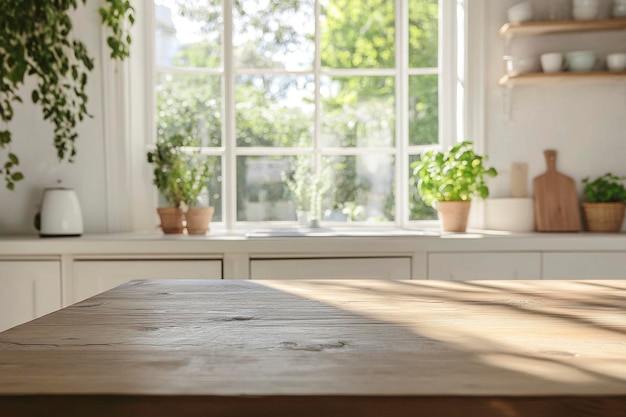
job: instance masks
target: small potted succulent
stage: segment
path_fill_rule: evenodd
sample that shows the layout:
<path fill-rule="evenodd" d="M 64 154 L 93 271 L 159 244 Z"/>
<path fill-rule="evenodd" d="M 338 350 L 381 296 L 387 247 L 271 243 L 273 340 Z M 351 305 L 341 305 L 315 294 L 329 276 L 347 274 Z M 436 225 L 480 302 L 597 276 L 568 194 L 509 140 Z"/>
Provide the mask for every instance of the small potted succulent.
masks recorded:
<path fill-rule="evenodd" d="M 464 232 L 466 229 L 471 199 L 476 196 L 484 199 L 489 196 L 489 190 L 484 176 L 494 177 L 498 174 L 494 167 L 488 168 L 484 166 L 485 156 L 477 155 L 473 150 L 473 142 L 465 141 L 452 146 L 445 151 L 433 150 L 428 151 L 421 155 L 421 159 L 410 165 L 417 180 L 417 189 L 425 204 L 434 207 L 438 212 L 441 223 L 442 230 L 448 232 Z"/>
<path fill-rule="evenodd" d="M 593 180 L 588 177 L 583 178 L 582 182 L 584 186 L 583 191 L 585 199 L 582 205 L 588 230 L 594 232 L 616 232 L 621 231 L 626 203 L 626 189 L 622 182 L 626 179 L 626 177 L 619 177 L 609 172 Z"/>
<path fill-rule="evenodd" d="M 209 163 L 183 148 L 184 143 L 176 137 L 166 141 L 158 142 L 155 150 L 148 152 L 147 161 L 154 165 L 154 177 L 153 182 L 163 197 L 171 205 L 167 207 L 161 207 L 157 208 L 161 221 L 161 228 L 165 234 L 182 234 L 185 228 L 184 219 L 189 234 L 206 234 L 214 211 L 213 207 L 195 207 L 198 199 L 210 177 Z"/>

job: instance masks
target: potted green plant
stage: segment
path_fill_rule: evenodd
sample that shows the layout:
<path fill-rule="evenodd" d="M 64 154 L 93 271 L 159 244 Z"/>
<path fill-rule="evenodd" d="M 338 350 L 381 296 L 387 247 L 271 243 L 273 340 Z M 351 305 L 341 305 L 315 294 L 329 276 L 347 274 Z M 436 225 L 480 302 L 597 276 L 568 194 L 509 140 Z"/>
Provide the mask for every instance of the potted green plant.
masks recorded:
<path fill-rule="evenodd" d="M 322 200 L 324 196 L 331 188 L 331 182 L 328 169 L 323 168 L 319 174 L 315 174 L 310 163 L 310 158 L 302 157 L 298 157 L 295 162 L 290 171 L 282 173 L 282 178 L 286 185 L 291 197 L 292 201 L 296 207 L 296 217 L 300 226 L 307 227 L 316 227 L 321 216 L 321 212 Z"/>
<path fill-rule="evenodd" d="M 186 154 L 188 168 L 182 180 L 184 187 L 184 192 L 186 209 L 185 213 L 186 229 L 189 235 L 204 235 L 208 232 L 214 212 L 214 207 L 208 206 L 198 206 L 199 197 L 206 187 L 207 182 L 210 180 L 211 176 L 210 166 L 207 160 L 196 153 L 197 154 Z"/>
<path fill-rule="evenodd" d="M 489 196 L 489 190 L 485 180 L 485 176 L 494 177 L 498 174 L 495 168 L 488 168 L 483 164 L 488 157 L 475 154 L 473 147 L 473 142 L 465 141 L 452 146 L 445 151 L 430 150 L 421 155 L 421 159 L 410 165 L 417 180 L 417 189 L 424 203 L 435 208 L 438 212 L 443 231 L 458 232 L 464 232 L 466 229 L 471 199 L 476 196 L 484 199 Z"/>
<path fill-rule="evenodd" d="M 586 201 L 582 204 L 588 231 L 595 232 L 616 232 L 621 231 L 626 203 L 626 189 L 622 182 L 626 179 L 626 177 L 619 177 L 609 172 L 593 180 L 588 177 L 581 179 L 584 186 L 583 193 Z"/>
<path fill-rule="evenodd" d="M 156 208 L 161 220 L 161 228 L 165 234 L 182 234 L 185 227 L 183 219 L 187 218 L 187 229 L 189 234 L 205 234 L 208 230 L 211 219 L 214 211 L 213 207 L 196 207 L 197 200 L 210 178 L 210 168 L 208 162 L 185 150 L 180 138 L 171 138 L 171 140 L 158 142 L 154 151 L 147 152 L 147 161 L 154 165 L 153 174 L 153 182 L 163 197 L 171 205 L 167 207 Z"/>

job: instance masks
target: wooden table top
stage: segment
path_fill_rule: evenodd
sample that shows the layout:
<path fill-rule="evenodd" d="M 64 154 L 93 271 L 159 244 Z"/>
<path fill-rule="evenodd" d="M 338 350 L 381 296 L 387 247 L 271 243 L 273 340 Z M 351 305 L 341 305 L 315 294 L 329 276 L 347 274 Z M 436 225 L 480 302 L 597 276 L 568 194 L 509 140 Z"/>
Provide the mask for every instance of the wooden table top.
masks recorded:
<path fill-rule="evenodd" d="M 402 416 L 525 417 L 626 416 L 626 281 L 484 281 L 462 282 L 428 281 L 227 281 L 168 280 L 164 281 L 135 281 L 0 334 L 0 416 L 140 416 L 198 417 L 203 416 Z"/>

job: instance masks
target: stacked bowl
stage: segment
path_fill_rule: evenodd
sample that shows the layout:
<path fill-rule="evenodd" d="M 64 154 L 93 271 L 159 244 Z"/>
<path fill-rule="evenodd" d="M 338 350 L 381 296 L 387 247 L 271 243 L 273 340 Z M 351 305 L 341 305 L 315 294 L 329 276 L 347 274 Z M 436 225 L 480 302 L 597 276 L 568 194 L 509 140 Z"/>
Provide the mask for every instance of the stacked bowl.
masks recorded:
<path fill-rule="evenodd" d="M 600 7 L 599 0 L 573 0 L 573 5 L 572 14 L 575 20 L 590 20 L 598 18 L 599 12 Z"/>
<path fill-rule="evenodd" d="M 626 18 L 626 0 L 614 0 L 613 3 L 613 9 L 612 13 L 613 17 L 618 18 Z"/>

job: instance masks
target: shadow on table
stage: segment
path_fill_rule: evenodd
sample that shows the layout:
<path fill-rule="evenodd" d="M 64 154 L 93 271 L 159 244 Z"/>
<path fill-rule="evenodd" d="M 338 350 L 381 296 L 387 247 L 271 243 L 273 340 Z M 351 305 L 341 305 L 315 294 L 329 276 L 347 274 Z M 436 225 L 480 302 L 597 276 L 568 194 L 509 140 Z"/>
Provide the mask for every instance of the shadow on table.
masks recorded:
<path fill-rule="evenodd" d="M 626 288 L 606 283 L 507 281 L 452 282 L 434 281 L 135 281 L 0 335 L 0 367 L 20 366 L 21 373 L 0 374 L 0 388 L 30 384 L 29 390 L 43 395 L 39 403 L 51 406 L 67 398 L 44 394 L 69 392 L 108 393 L 109 397 L 82 396 L 71 404 L 87 409 L 97 402 L 103 414 L 124 411 L 139 416 L 148 402 L 182 417 L 206 415 L 234 416 L 263 415 L 332 416 L 336 415 L 485 416 L 571 416 L 586 415 L 623 416 L 626 383 L 623 360 L 616 364 L 615 358 L 626 358 L 626 339 L 623 319 L 626 305 Z M 12 397 L 24 410 L 29 407 L 28 397 Z M 188 398 L 181 409 L 180 397 Z"/>

